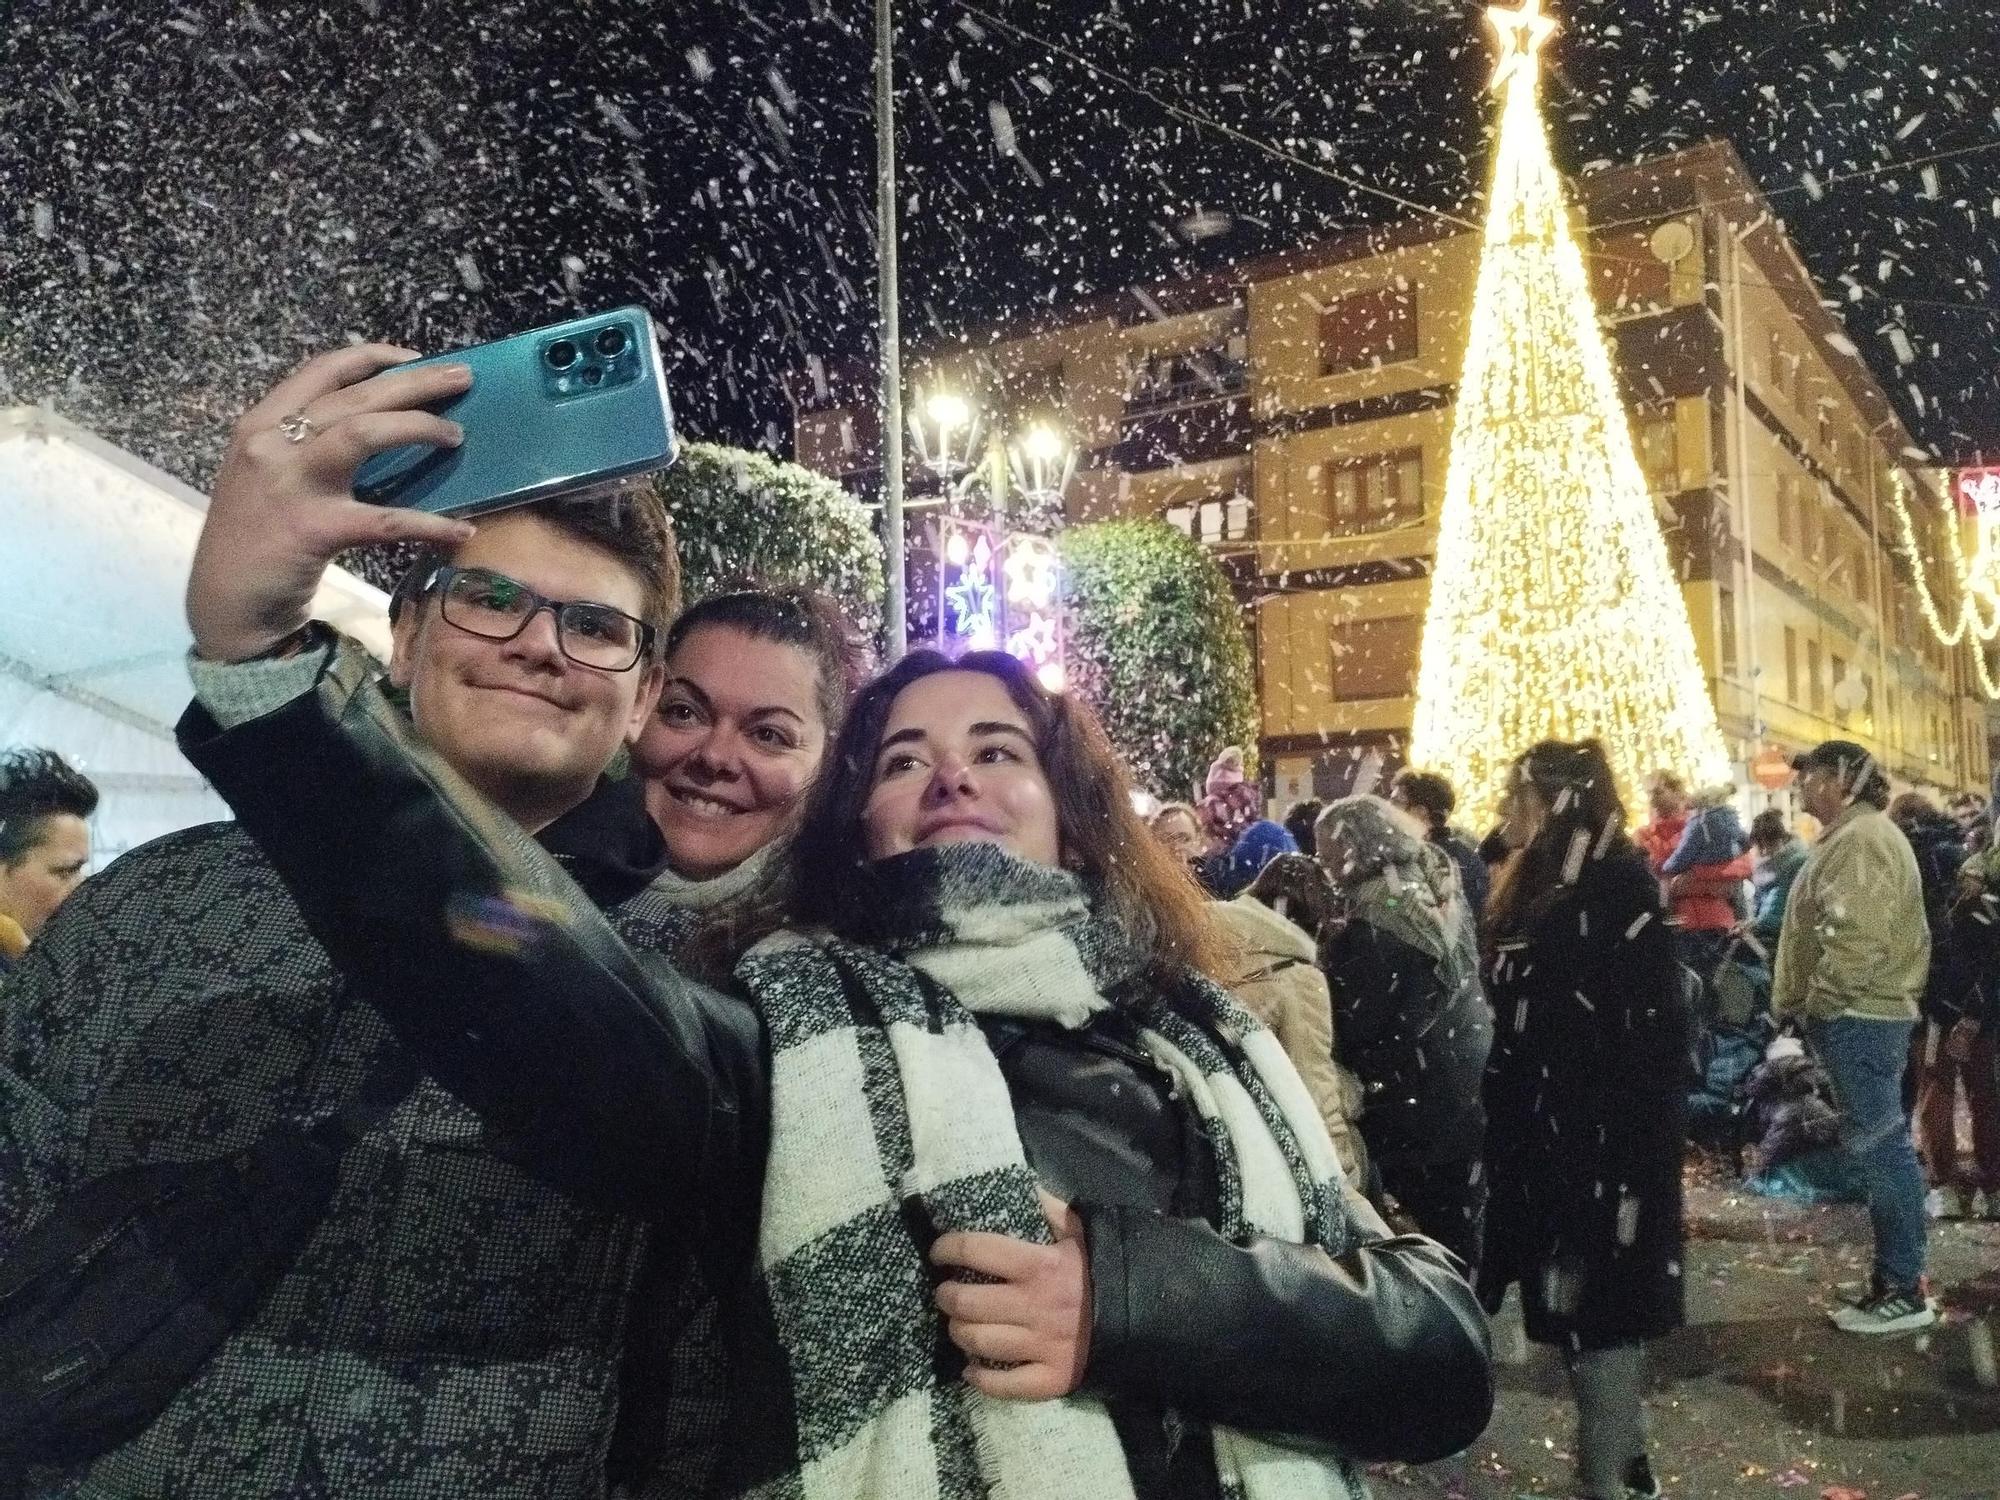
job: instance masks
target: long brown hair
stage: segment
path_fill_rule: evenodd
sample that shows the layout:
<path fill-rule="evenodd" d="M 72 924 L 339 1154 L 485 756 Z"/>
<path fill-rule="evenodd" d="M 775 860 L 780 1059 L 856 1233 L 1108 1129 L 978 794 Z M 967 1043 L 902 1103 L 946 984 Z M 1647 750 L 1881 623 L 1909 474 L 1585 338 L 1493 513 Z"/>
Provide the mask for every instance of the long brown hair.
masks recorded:
<path fill-rule="evenodd" d="M 865 942 L 875 925 L 868 881 L 854 878 L 869 862 L 862 824 L 879 750 L 895 702 L 905 688 L 924 678 L 945 671 L 980 672 L 999 681 L 1030 726 L 1041 768 L 1050 788 L 1065 865 L 1079 875 L 1098 913 L 1117 923 L 1145 956 L 1149 976 L 1168 981 L 1190 967 L 1214 975 L 1219 967 L 1203 892 L 1135 812 L 1125 770 L 1093 714 L 1078 699 L 1046 689 L 1020 659 L 1003 652 L 973 652 L 955 660 L 927 650 L 910 653 L 857 694 L 762 899 L 750 903 L 722 945 L 736 953 L 780 926 L 823 929 Z M 705 944 L 702 957 L 712 969 L 722 953 Z"/>
<path fill-rule="evenodd" d="M 1486 927 L 1489 938 L 1520 934 L 1565 889 L 1575 884 L 1586 862 L 1631 847 L 1624 831 L 1628 814 L 1617 792 L 1613 772 L 1601 742 L 1593 738 L 1575 742 L 1541 741 L 1516 759 L 1509 771 L 1510 788 L 1528 784 L 1548 803 L 1549 813 L 1532 840 L 1501 867 L 1488 902 Z"/>

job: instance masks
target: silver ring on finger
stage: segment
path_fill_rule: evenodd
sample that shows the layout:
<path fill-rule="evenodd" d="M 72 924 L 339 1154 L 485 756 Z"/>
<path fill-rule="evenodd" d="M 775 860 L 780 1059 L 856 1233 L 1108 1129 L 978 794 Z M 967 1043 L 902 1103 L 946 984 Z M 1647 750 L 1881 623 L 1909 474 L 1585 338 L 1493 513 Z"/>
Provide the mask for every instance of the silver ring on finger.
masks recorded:
<path fill-rule="evenodd" d="M 278 424 L 278 430 L 293 444 L 305 443 L 322 429 L 306 415 L 301 409 L 282 418 Z"/>

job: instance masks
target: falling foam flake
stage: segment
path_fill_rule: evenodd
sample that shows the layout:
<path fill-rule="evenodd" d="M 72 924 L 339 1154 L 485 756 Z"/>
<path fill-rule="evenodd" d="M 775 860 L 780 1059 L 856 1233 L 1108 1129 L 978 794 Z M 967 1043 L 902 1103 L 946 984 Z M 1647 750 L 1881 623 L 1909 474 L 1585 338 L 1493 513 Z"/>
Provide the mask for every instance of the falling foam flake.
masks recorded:
<path fill-rule="evenodd" d="M 996 147 L 1002 156 L 1013 156 L 1017 154 L 1016 134 L 1010 111 L 1004 104 L 998 101 L 988 103 L 988 116 Z"/>

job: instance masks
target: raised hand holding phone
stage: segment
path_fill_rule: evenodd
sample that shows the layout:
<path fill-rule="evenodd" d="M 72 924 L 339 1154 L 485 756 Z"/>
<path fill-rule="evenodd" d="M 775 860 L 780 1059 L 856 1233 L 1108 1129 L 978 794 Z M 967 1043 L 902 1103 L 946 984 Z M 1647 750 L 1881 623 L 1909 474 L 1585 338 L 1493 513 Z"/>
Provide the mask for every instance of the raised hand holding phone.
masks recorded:
<path fill-rule="evenodd" d="M 307 622 L 314 595 L 332 559 L 351 547 L 381 542 L 418 542 L 453 548 L 472 534 L 471 524 L 417 510 L 363 504 L 353 496 L 354 474 L 370 457 L 403 446 L 456 447 L 464 436 L 458 424 L 429 410 L 463 395 L 473 379 L 467 366 L 434 362 L 403 371 L 394 368 L 417 358 L 413 350 L 373 343 L 335 351 L 310 360 L 237 421 L 217 478 L 188 581 L 187 614 L 198 654 L 212 661 L 241 661 L 266 653 Z"/>

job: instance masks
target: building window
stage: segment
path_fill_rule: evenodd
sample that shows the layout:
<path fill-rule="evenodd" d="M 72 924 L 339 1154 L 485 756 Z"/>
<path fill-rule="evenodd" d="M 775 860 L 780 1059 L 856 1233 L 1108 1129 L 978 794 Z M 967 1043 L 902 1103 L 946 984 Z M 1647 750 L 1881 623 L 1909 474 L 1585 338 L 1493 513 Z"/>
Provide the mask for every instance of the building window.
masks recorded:
<path fill-rule="evenodd" d="M 1797 636 L 1794 627 L 1786 626 L 1783 631 L 1784 643 L 1784 657 L 1787 703 L 1796 707 L 1800 700 L 1798 667 Z"/>
<path fill-rule="evenodd" d="M 1792 362 L 1789 353 L 1785 350 L 1781 333 L 1774 329 L 1768 334 L 1766 374 L 1769 386 L 1775 394 L 1790 400 L 1792 392 Z"/>
<path fill-rule="evenodd" d="M 1245 389 L 1248 364 L 1225 343 L 1192 350 L 1145 354 L 1132 367 L 1126 399 L 1127 411 L 1152 410 L 1238 394 Z"/>
<path fill-rule="evenodd" d="M 1676 420 L 1673 407 L 1649 409 L 1640 415 L 1635 425 L 1637 455 L 1650 487 L 1655 493 L 1670 494 L 1679 490 L 1679 468 Z"/>
<path fill-rule="evenodd" d="M 1823 714 L 1825 705 L 1824 690 L 1821 668 L 1821 649 L 1818 641 L 1812 640 L 1806 643 L 1806 666 L 1808 681 L 1808 707 L 1815 714 Z"/>
<path fill-rule="evenodd" d="M 1815 423 L 1818 453 L 1824 457 L 1833 455 L 1833 447 L 1831 415 L 1826 404 L 1821 403 L 1815 411 Z"/>
<path fill-rule="evenodd" d="M 1835 652 L 1829 657 L 1830 680 L 1836 717 L 1843 719 L 1847 718 L 1847 710 L 1841 706 L 1839 692 L 1845 681 L 1847 674 L 1847 664 L 1844 658 Z"/>
<path fill-rule="evenodd" d="M 1860 678 L 1862 690 L 1861 713 L 1870 717 L 1872 722 L 1874 707 L 1872 674 L 1863 673 Z"/>
<path fill-rule="evenodd" d="M 1319 319 L 1320 368 L 1323 375 L 1344 374 L 1414 359 L 1418 354 L 1419 340 L 1417 296 L 1414 288 L 1383 287 L 1342 297 L 1322 310 Z"/>
<path fill-rule="evenodd" d="M 1734 591 L 1726 587 L 1718 587 L 1718 655 L 1721 672 L 1732 674 L 1738 669 L 1738 651 L 1736 601 Z"/>
<path fill-rule="evenodd" d="M 1421 642 L 1422 619 L 1418 615 L 1353 621 L 1335 625 L 1331 630 L 1333 698 L 1345 702 L 1408 698 L 1413 695 Z"/>
<path fill-rule="evenodd" d="M 1790 549 L 1795 543 L 1795 498 L 1792 476 L 1782 473 L 1777 476 L 1776 489 L 1777 532 L 1781 544 Z"/>
<path fill-rule="evenodd" d="M 1415 524 L 1424 517 L 1421 450 L 1414 449 L 1325 465 L 1328 529 L 1334 535 L 1369 533 Z"/>
<path fill-rule="evenodd" d="M 1248 497 L 1239 493 L 1230 496 L 1213 498 L 1170 508 L 1165 513 L 1166 522 L 1184 534 L 1205 544 L 1242 541 L 1251 537 L 1251 505 Z"/>
<path fill-rule="evenodd" d="M 1822 517 L 1815 499 L 1810 494 L 1802 493 L 1800 507 L 1800 553 L 1815 564 L 1822 558 Z"/>

